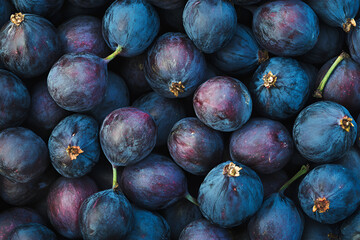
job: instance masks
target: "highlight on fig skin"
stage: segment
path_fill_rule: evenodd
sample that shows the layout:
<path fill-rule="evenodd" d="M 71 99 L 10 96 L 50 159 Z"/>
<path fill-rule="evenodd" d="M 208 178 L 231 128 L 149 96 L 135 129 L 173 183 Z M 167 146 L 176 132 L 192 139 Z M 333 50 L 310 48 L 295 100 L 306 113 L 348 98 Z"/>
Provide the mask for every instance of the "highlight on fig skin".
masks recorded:
<path fill-rule="evenodd" d="M 275 75 L 273 75 L 273 74 L 270 70 L 269 73 L 263 76 L 264 84 L 265 87 L 268 88 L 272 87 L 273 85 L 275 88 L 275 84 L 277 80 L 277 76 Z"/>
<path fill-rule="evenodd" d="M 68 154 L 71 160 L 75 160 L 80 154 L 84 152 L 79 146 L 73 146 L 69 145 L 66 150 L 66 151 Z"/>
<path fill-rule="evenodd" d="M 16 25 L 17 26 L 19 26 L 24 20 L 25 15 L 20 12 L 18 13 L 12 14 L 10 17 L 10 21 Z"/>
<path fill-rule="evenodd" d="M 236 177 L 240 176 L 240 170 L 242 170 L 242 167 L 240 167 L 236 166 L 233 162 L 231 162 L 223 168 L 223 175 L 226 175 L 230 177 Z"/>
<path fill-rule="evenodd" d="M 320 197 L 318 198 L 314 201 L 314 205 L 312 211 L 314 212 L 318 211 L 316 212 L 322 213 L 326 212 L 328 209 L 329 211 L 330 201 L 328 201 L 325 197 L 321 198 Z"/>
<path fill-rule="evenodd" d="M 182 83 L 181 81 L 177 82 L 172 83 L 171 87 L 170 88 L 170 92 L 172 92 L 177 98 L 179 94 L 180 93 L 184 92 L 185 88 L 185 87 Z"/>
<path fill-rule="evenodd" d="M 351 127 L 354 127 L 354 124 L 352 123 L 353 119 L 347 116 L 344 116 L 340 121 L 340 125 L 342 128 L 343 129 L 348 132 L 350 131 Z"/>

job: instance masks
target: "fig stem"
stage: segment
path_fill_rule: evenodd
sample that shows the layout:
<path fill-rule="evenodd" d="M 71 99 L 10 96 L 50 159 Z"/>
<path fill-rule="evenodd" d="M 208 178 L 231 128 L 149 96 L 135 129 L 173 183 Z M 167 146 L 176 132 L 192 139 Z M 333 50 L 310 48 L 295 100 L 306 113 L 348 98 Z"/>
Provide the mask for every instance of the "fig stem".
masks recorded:
<path fill-rule="evenodd" d="M 307 173 L 309 169 L 309 165 L 303 165 L 299 171 L 288 181 L 280 188 L 279 193 L 282 194 L 283 194 L 286 189 L 296 180 L 303 175 Z"/>
<path fill-rule="evenodd" d="M 348 53 L 342 52 L 335 61 L 327 72 L 323 79 L 321 81 L 313 96 L 316 98 L 322 98 L 322 94 L 326 84 L 328 80 L 332 73 L 338 65 L 342 60 L 349 57 Z"/>
<path fill-rule="evenodd" d="M 199 204 L 195 198 L 193 197 L 192 197 L 188 192 L 185 196 L 186 199 L 192 203 L 199 207 Z"/>
<path fill-rule="evenodd" d="M 121 45 L 120 47 L 119 45 L 114 52 L 105 58 L 103 59 L 108 63 L 112 60 L 119 54 L 121 53 L 122 49 Z"/>
<path fill-rule="evenodd" d="M 113 165 L 112 167 L 113 171 L 113 180 L 112 189 L 115 190 L 118 188 L 117 177 L 117 167 Z"/>

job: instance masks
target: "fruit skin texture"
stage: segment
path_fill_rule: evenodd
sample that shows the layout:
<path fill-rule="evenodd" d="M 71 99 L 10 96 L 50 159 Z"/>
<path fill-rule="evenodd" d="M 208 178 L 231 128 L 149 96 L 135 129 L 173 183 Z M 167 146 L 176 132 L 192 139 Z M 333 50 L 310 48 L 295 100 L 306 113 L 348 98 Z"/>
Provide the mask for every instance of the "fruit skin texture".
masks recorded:
<path fill-rule="evenodd" d="M 52 132 L 48 142 L 48 146 L 52 165 L 61 175 L 69 178 L 80 177 L 85 175 L 90 172 L 94 165 L 98 162 L 100 154 L 100 145 L 98 139 L 98 132 L 99 128 L 97 122 L 91 117 L 79 114 L 74 114 L 64 119 L 56 126 Z M 73 158 L 68 150 L 69 147 L 79 147 L 83 152 Z"/>
<path fill-rule="evenodd" d="M 360 0 L 305 0 L 306 3 L 314 10 L 321 20 L 322 20 L 327 24 L 334 27 L 343 27 L 343 24 L 346 23 L 347 19 L 354 19 L 359 9 L 360 4 Z"/>
<path fill-rule="evenodd" d="M 42 175 L 49 164 L 48 157 L 48 151 L 45 142 L 31 130 L 21 127 L 17 127 L 15 128 L 8 128 L 0 132 L 0 174 L 15 182 L 25 183 Z"/>
<path fill-rule="evenodd" d="M 304 54 L 315 46 L 319 33 L 319 22 L 317 17 L 313 10 L 308 5 L 301 1 L 295 0 L 279 0 L 277 1 L 267 2 L 256 9 L 254 15 L 252 24 L 254 35 L 257 41 L 263 48 L 276 55 L 281 56 L 296 56 Z"/>
<path fill-rule="evenodd" d="M 40 215 L 33 210 L 28 208 L 11 208 L 7 210 L 0 213 L 0 240 L 7 240 L 10 233 L 17 227 L 24 224 L 30 223 L 34 223 L 45 224 L 44 220 L 42 219 Z"/>
<path fill-rule="evenodd" d="M 252 32 L 251 28 L 241 24 L 237 24 L 236 31 L 234 36 L 231 40 L 229 44 L 224 47 L 220 49 L 211 56 L 211 62 L 218 68 L 224 72 L 230 74 L 235 74 L 235 75 L 248 73 L 255 69 L 262 61 L 266 60 L 265 56 L 260 55 L 260 47 L 256 41 Z"/>
<path fill-rule="evenodd" d="M 56 240 L 57 238 L 55 233 L 45 226 L 41 224 L 35 223 L 31 223 L 27 224 L 21 225 L 15 228 L 10 234 L 8 238 L 8 240 Z"/>
<path fill-rule="evenodd" d="M 358 209 L 352 216 L 348 218 L 342 223 L 341 228 L 341 239 L 344 240 L 354 240 L 359 239 L 360 235 L 360 212 Z"/>
<path fill-rule="evenodd" d="M 149 51 L 145 65 L 145 76 L 152 89 L 160 95 L 167 98 L 186 97 L 192 94 L 195 90 L 205 79 L 206 63 L 203 54 L 200 52 L 186 35 L 182 33 L 166 33 L 158 38 L 153 46 Z M 179 91 L 175 93 L 171 91 L 173 84 L 180 82 L 184 87 L 183 91 Z"/>
<path fill-rule="evenodd" d="M 357 179 L 360 179 L 360 150 L 356 147 L 351 147 L 350 150 L 345 153 L 345 154 L 335 163 L 343 166 L 349 170 L 355 175 Z"/>
<path fill-rule="evenodd" d="M 206 240 L 210 239 L 219 240 L 229 240 L 233 239 L 232 236 L 228 230 L 217 226 L 205 219 L 199 219 L 192 222 L 185 227 L 181 233 L 179 240 Z"/>
<path fill-rule="evenodd" d="M 90 110 L 102 101 L 106 92 L 107 78 L 107 66 L 106 61 L 93 54 L 84 52 L 82 53 L 69 53 L 64 55 L 54 64 L 49 73 L 47 79 L 48 90 L 51 96 L 58 105 L 66 110 L 76 112 L 84 112 Z"/>
<path fill-rule="evenodd" d="M 265 200 L 260 209 L 251 219 L 248 225 L 248 232 L 251 240 L 260 239 L 266 239 L 289 240 L 300 240 L 301 238 L 304 226 L 304 221 L 302 213 L 299 211 L 293 201 L 288 198 L 279 192 L 272 194 Z"/>
<path fill-rule="evenodd" d="M 31 91 L 31 103 L 29 112 L 28 117 L 25 121 L 32 127 L 36 129 L 43 129 L 47 131 L 51 131 L 62 119 L 66 117 L 69 113 L 56 104 L 56 103 L 50 95 L 48 91 L 46 81 L 41 81 L 35 85 Z"/>
<path fill-rule="evenodd" d="M 72 53 L 89 52 L 94 54 L 100 57 L 105 57 L 109 54 L 109 50 L 105 41 L 102 36 L 102 25 L 101 20 L 95 17 L 91 16 L 77 16 L 61 24 L 58 28 L 58 33 L 63 49 L 64 53 Z"/>
<path fill-rule="evenodd" d="M 138 240 L 145 239 L 143 240 L 151 239 L 170 240 L 170 228 L 168 224 L 164 218 L 157 213 L 138 208 L 133 206 L 134 226 L 132 230 L 124 239 L 127 240 Z"/>
<path fill-rule="evenodd" d="M 193 106 L 197 117 L 206 125 L 216 130 L 227 132 L 235 131 L 244 125 L 250 118 L 252 110 L 252 100 L 249 92 L 245 85 L 237 79 L 225 76 L 220 76 L 209 79 L 196 90 L 193 99 Z"/>
<path fill-rule="evenodd" d="M 253 76 L 252 80 L 249 85 L 249 89 L 254 103 L 254 108 L 262 115 L 274 119 L 285 119 L 295 115 L 304 107 L 309 95 L 309 86 L 310 80 L 304 69 L 301 66 L 296 60 L 290 58 L 274 57 L 259 66 Z M 264 79 L 270 72 L 277 78 L 274 84 L 267 87 Z"/>
<path fill-rule="evenodd" d="M 121 188 L 127 197 L 138 206 L 150 210 L 156 210 L 168 207 L 169 206 L 174 203 L 187 194 L 187 183 L 186 178 L 181 168 L 176 165 L 172 160 L 167 157 L 155 154 L 151 154 L 145 159 L 133 165 L 127 166 L 124 169 L 121 176 Z"/>
<path fill-rule="evenodd" d="M 12 0 L 12 2 L 17 10 L 20 12 L 25 13 L 30 13 L 43 16 L 45 17 L 50 16 L 59 11 L 62 6 L 64 2 L 64 0 Z"/>
<path fill-rule="evenodd" d="M 169 135 L 167 144 L 170 154 L 176 163 L 186 171 L 196 175 L 206 175 L 210 170 L 221 162 L 222 162 L 222 158 L 224 149 L 224 142 L 221 133 L 208 127 L 199 120 L 193 117 L 184 118 L 174 124 Z"/>
<path fill-rule="evenodd" d="M 0 0 L 0 30 L 5 23 L 9 21 L 10 15 L 14 12 L 13 7 L 10 2 L 11 1 L 5 0 Z"/>
<path fill-rule="evenodd" d="M 107 115 L 113 111 L 119 108 L 128 106 L 130 103 L 129 91 L 126 84 L 122 78 L 118 75 L 110 71 L 108 73 L 108 78 L 106 90 L 105 95 L 103 99 L 100 103 L 90 110 L 91 115 L 97 120 L 100 125 Z"/>
<path fill-rule="evenodd" d="M 125 166 L 136 163 L 148 156 L 155 146 L 156 142 L 157 127 L 154 121 L 150 115 L 136 108 L 130 107 L 116 109 L 110 113 L 104 120 L 100 130 L 100 141 L 101 147 L 105 155 L 112 165 L 117 166 Z"/>
<path fill-rule="evenodd" d="M 255 118 L 250 120 L 240 129 L 232 133 L 230 140 L 230 151 L 231 159 L 247 166 L 260 173 L 265 174 L 273 173 L 283 168 L 291 158 L 293 153 L 293 142 L 290 134 L 284 125 L 279 122 L 273 120 L 262 118 Z"/>
<path fill-rule="evenodd" d="M 0 31 L 0 58 L 6 68 L 21 78 L 31 78 L 39 76 L 49 70 L 56 60 L 60 57 L 61 51 L 61 46 L 54 26 L 46 18 L 31 14 L 25 14 L 23 22 L 18 27 L 10 21 L 4 25 Z"/>
<path fill-rule="evenodd" d="M 152 6 L 144 0 L 123 0 L 121 1 L 117 0 L 106 10 L 102 24 L 103 36 L 110 49 L 115 50 L 118 46 L 122 46 L 122 52 L 118 55 L 126 57 L 132 57 L 141 54 L 153 41 L 159 31 L 160 23 L 158 14 Z"/>
<path fill-rule="evenodd" d="M 357 104 L 360 100 L 360 65 L 351 58 L 346 56 L 337 66 L 331 74 L 323 90 L 322 98 L 323 100 L 336 102 L 340 104 L 349 110 L 352 114 L 356 115 L 360 112 L 360 108 L 359 104 Z M 333 58 L 326 62 L 323 66 L 318 73 L 317 80 L 317 85 L 319 85 L 321 81 L 334 62 L 336 58 Z"/>
<path fill-rule="evenodd" d="M 73 178 L 73 179 L 62 177 L 58 178 L 54 184 L 50 188 L 47 198 L 47 213 L 51 223 L 58 233 L 68 238 L 81 238 L 81 233 L 79 223 L 79 210 L 84 200 L 97 192 L 97 188 L 95 182 L 90 178 L 85 176 L 81 178 Z"/>
<path fill-rule="evenodd" d="M 353 174 L 347 169 L 340 165 L 334 164 L 324 164 L 315 168 L 307 174 L 300 184 L 298 194 L 300 204 L 304 212 L 311 218 L 321 223 L 333 224 L 343 220 L 352 214 L 360 204 L 360 187 L 359 183 Z M 320 198 L 325 198 L 329 203 L 328 209 L 322 213 L 320 208 L 313 213 L 314 201 Z"/>
<path fill-rule="evenodd" d="M 124 239 L 125 235 L 130 232 L 133 226 L 134 222 L 133 209 L 130 203 L 124 195 L 120 192 L 109 189 L 94 194 L 87 198 L 82 204 L 79 211 L 79 222 L 83 240 L 123 239 Z"/>
<path fill-rule="evenodd" d="M 327 163 L 335 161 L 345 154 L 355 142 L 357 133 L 357 125 L 355 121 L 351 121 L 354 127 L 350 126 L 349 132 L 342 128 L 341 121 L 345 117 L 352 118 L 349 112 L 342 106 L 336 103 L 328 101 L 321 101 L 310 105 L 300 112 L 300 113 L 296 119 L 293 128 L 293 139 L 296 147 L 302 156 L 310 161 L 318 163 Z"/>
<path fill-rule="evenodd" d="M 134 102 L 132 106 L 137 108 L 150 114 L 154 120 L 157 126 L 157 139 L 156 146 L 161 146 L 167 143 L 168 136 L 174 124 L 181 119 L 186 117 L 185 109 L 179 100 L 165 98 L 161 96 L 154 92 L 149 93 L 139 98 Z"/>
<path fill-rule="evenodd" d="M 237 162 L 234 162 L 235 165 L 242 168 L 239 172 L 240 175 L 236 177 L 225 175 L 223 173 L 223 168 L 231 162 L 227 161 L 218 165 L 208 173 L 200 187 L 199 194 L 197 199 L 203 216 L 213 223 L 225 228 L 228 228 L 238 226 L 243 223 L 260 208 L 263 200 L 263 187 L 260 179 L 254 171 L 248 167 Z"/>
<path fill-rule="evenodd" d="M 332 240 L 331 236 L 337 236 L 338 232 L 336 231 L 332 225 L 322 224 L 318 222 L 308 218 L 306 218 L 305 221 L 304 232 L 303 230 L 302 240 L 315 240 L 313 239 L 320 240 Z M 353 240 L 351 239 L 345 239 L 341 238 L 341 239 L 346 240 Z M 335 238 L 333 239 L 337 239 L 339 238 Z"/>
<path fill-rule="evenodd" d="M 360 63 L 360 43 L 359 45 L 360 39 L 360 32 L 359 27 L 356 28 L 355 28 L 348 34 L 347 38 L 347 42 L 352 59 L 358 63 L 359 65 Z M 356 22 L 357 26 L 359 26 L 360 24 L 360 20 L 357 20 Z"/>
<path fill-rule="evenodd" d="M 15 127 L 20 125 L 27 117 L 28 112 L 30 107 L 30 101 L 31 101 L 29 92 L 21 80 L 17 76 L 10 72 L 2 69 L 0 69 L 0 110 L 0 129 L 4 129 L 10 127 Z"/>
<path fill-rule="evenodd" d="M 237 22 L 237 17 L 235 9 L 231 3 L 223 0 L 204 0 L 200 1 L 196 0 L 189 0 L 185 6 L 183 13 L 183 23 L 186 33 L 196 46 L 200 50 L 205 53 L 213 53 L 217 51 L 228 44 L 234 35 L 236 30 Z"/>

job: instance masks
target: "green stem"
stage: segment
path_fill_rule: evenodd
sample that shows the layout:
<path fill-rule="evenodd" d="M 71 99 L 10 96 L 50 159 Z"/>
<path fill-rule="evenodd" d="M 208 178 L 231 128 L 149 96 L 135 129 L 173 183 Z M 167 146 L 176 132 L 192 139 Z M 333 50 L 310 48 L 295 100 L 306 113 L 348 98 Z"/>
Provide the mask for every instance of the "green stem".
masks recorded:
<path fill-rule="evenodd" d="M 192 203 L 199 207 L 199 204 L 195 198 L 193 197 L 192 197 L 188 192 L 185 196 L 186 199 Z"/>
<path fill-rule="evenodd" d="M 113 180 L 112 189 L 115 190 L 118 188 L 117 177 L 117 167 L 113 165 L 112 167 L 113 171 Z"/>
<path fill-rule="evenodd" d="M 344 52 L 343 51 L 335 61 L 327 72 L 323 79 L 321 81 L 313 96 L 316 98 L 322 98 L 322 94 L 325 86 L 330 76 L 335 69 L 338 65 L 344 58 L 348 58 L 350 56 L 346 53 Z"/>
<path fill-rule="evenodd" d="M 112 60 L 120 53 L 121 53 L 122 49 L 121 45 L 120 47 L 119 45 L 114 52 L 105 58 L 103 59 L 108 63 Z"/>
<path fill-rule="evenodd" d="M 280 188 L 279 193 L 283 194 L 286 189 L 296 180 L 303 175 L 308 172 L 309 168 L 309 165 L 303 165 L 297 174 L 296 174 Z"/>

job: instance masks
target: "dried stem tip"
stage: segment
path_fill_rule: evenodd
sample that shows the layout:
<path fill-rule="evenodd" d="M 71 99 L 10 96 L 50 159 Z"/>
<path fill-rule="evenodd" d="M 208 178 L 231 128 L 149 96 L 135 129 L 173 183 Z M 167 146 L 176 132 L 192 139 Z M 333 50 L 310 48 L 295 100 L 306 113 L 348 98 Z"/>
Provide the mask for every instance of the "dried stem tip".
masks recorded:
<path fill-rule="evenodd" d="M 263 76 L 263 78 L 264 84 L 263 84 L 266 88 L 270 88 L 271 86 L 275 86 L 275 82 L 277 81 L 277 78 L 275 74 L 274 76 L 270 70 L 269 73 Z"/>
<path fill-rule="evenodd" d="M 171 88 L 170 86 L 170 90 L 177 98 L 180 92 L 182 93 L 183 91 L 184 93 L 185 87 L 182 83 L 181 81 L 177 82 L 172 83 Z"/>
<path fill-rule="evenodd" d="M 84 152 L 79 146 L 73 146 L 69 145 L 66 150 L 66 151 L 68 154 L 71 160 L 75 160 L 80 154 Z"/>
<path fill-rule="evenodd" d="M 25 15 L 20 12 L 18 13 L 12 14 L 10 17 L 10 21 L 16 25 L 17 26 L 19 26 L 24 20 Z"/>
<path fill-rule="evenodd" d="M 348 117 L 349 116 L 344 116 L 340 121 L 340 125 L 342 128 L 343 129 L 348 132 L 350 131 L 351 127 L 354 127 L 354 124 L 352 123 L 353 119 Z"/>
<path fill-rule="evenodd" d="M 242 170 L 242 167 L 240 167 L 236 166 L 233 162 L 230 162 L 230 163 L 226 165 L 223 169 L 223 175 L 226 175 L 230 177 L 236 177 L 240 176 L 240 170 Z"/>
<path fill-rule="evenodd" d="M 327 211 L 328 210 L 329 210 L 330 201 L 329 201 L 324 197 L 322 198 L 317 198 L 314 202 L 313 210 L 311 211 L 315 212 L 318 211 L 319 213 L 323 213 Z"/>
<path fill-rule="evenodd" d="M 258 53 L 258 63 L 260 64 L 268 60 L 269 59 L 269 55 L 267 50 L 259 50 Z"/>
<path fill-rule="evenodd" d="M 356 21 L 353 19 L 348 18 L 344 24 L 343 25 L 343 29 L 346 33 L 350 32 L 350 31 L 352 27 L 356 27 Z"/>

